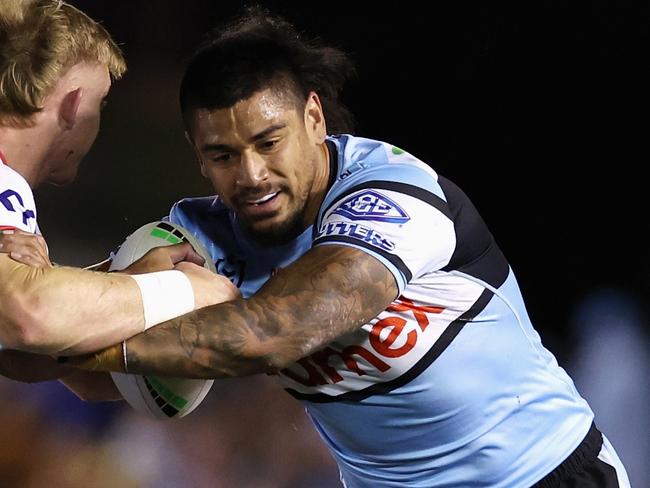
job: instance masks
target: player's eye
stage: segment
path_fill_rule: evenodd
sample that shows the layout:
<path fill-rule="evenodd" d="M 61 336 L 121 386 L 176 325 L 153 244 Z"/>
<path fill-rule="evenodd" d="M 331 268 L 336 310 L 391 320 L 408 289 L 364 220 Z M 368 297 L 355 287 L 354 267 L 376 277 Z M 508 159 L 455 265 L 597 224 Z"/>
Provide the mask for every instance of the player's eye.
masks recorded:
<path fill-rule="evenodd" d="M 226 162 L 229 160 L 230 160 L 231 155 L 227 153 L 219 155 L 218 155 L 212 158 L 213 161 L 216 162 Z"/>
<path fill-rule="evenodd" d="M 271 149 L 276 146 L 279 141 L 278 139 L 271 139 L 273 140 L 268 140 L 263 142 L 262 144 L 262 148 L 267 149 Z"/>

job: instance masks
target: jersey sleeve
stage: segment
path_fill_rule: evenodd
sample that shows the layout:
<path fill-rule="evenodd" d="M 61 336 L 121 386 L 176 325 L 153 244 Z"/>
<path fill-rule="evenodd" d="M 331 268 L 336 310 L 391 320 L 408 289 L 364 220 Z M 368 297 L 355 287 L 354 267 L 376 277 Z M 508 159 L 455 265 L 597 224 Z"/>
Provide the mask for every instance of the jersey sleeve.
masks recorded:
<path fill-rule="evenodd" d="M 0 163 L 0 229 L 18 229 L 37 234 L 38 230 L 36 219 L 36 209 L 32 192 L 26 181 L 17 173 L 4 164 Z"/>
<path fill-rule="evenodd" d="M 165 216 L 162 220 L 171 222 L 172 223 L 180 225 L 185 227 L 187 225 L 186 220 L 187 220 L 186 215 L 181 205 L 183 201 L 179 201 L 174 204 L 171 208 L 167 216 Z"/>
<path fill-rule="evenodd" d="M 314 245 L 336 244 L 354 247 L 372 255 L 383 263 L 394 275 L 401 293 L 409 282 L 431 272 L 435 272 L 448 264 L 455 249 L 456 239 L 452 217 L 443 193 L 434 174 L 413 166 L 401 165 L 369 171 L 360 178 L 355 178 L 326 199 L 315 236 Z"/>
<path fill-rule="evenodd" d="M 163 220 L 182 226 L 194 234 L 197 235 L 197 219 L 200 219 L 203 214 L 201 205 L 198 208 L 192 203 L 200 199 L 185 198 L 177 202 L 172 206 L 168 215 Z"/>

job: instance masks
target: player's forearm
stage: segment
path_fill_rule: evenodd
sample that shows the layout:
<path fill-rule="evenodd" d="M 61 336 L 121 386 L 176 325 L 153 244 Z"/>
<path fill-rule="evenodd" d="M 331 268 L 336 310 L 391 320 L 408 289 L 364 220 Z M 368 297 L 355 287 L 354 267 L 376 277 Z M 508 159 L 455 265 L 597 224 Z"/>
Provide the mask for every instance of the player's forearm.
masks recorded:
<path fill-rule="evenodd" d="M 3 280 L 0 284 L 0 342 L 5 347 L 46 354 L 79 354 L 114 344 L 143 330 L 144 324 L 142 300 L 137 284 L 127 275 L 97 273 L 69 267 L 35 268 L 4 261 L 2 271 Z"/>
<path fill-rule="evenodd" d="M 101 402 L 122 400 L 122 396 L 112 380 L 110 374 L 106 373 L 97 373 L 77 370 L 72 373 L 59 380 L 63 384 L 80 399 L 87 402 Z"/>
<path fill-rule="evenodd" d="M 53 357 L 14 350 L 5 349 L 0 352 L 0 375 L 4 376 L 13 380 L 22 382 L 31 383 L 47 381 L 55 379 L 59 379 L 69 374 L 77 372 L 76 370 L 60 365 Z"/>
<path fill-rule="evenodd" d="M 369 255 L 348 249 L 317 248 L 290 269 L 282 270 L 251 299 L 235 301 L 201 309 L 155 327 L 127 341 L 127 360 L 129 373 L 153 374 L 203 378 L 216 378 L 238 376 L 281 370 L 301 358 L 321 348 L 343 334 L 356 329 L 373 318 L 395 298 L 397 290 L 394 278 L 385 267 Z M 113 364 L 104 364 L 101 368 L 118 369 L 122 367 L 121 348 L 113 348 Z"/>

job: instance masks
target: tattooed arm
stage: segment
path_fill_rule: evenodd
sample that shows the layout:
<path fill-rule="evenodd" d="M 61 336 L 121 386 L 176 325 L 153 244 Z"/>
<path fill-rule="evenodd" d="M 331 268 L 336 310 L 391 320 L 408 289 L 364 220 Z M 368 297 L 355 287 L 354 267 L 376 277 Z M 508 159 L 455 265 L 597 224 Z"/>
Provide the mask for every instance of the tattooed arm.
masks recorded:
<path fill-rule="evenodd" d="M 278 371 L 317 350 L 343 334 L 356 329 L 368 322 L 388 306 L 397 295 L 397 285 L 391 272 L 375 258 L 364 252 L 346 246 L 329 245 L 313 248 L 290 266 L 278 272 L 250 300 L 241 299 L 204 308 L 154 327 L 126 342 L 129 373 L 153 374 L 200 378 L 218 378 Z M 88 369 L 123 371 L 122 347 L 116 346 L 96 354 L 72 359 L 72 364 Z"/>

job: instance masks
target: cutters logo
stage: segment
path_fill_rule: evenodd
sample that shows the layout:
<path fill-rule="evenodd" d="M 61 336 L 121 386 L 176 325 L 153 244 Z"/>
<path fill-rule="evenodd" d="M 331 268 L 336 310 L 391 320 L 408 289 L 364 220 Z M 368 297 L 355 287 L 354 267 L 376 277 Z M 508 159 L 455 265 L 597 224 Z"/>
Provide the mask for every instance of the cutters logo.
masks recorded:
<path fill-rule="evenodd" d="M 322 225 L 316 239 L 328 236 L 341 236 L 345 235 L 357 239 L 361 240 L 375 247 L 388 251 L 392 251 L 396 248 L 394 242 L 386 238 L 376 231 L 357 223 L 339 222 L 333 222 Z"/>
<path fill-rule="evenodd" d="M 16 209 L 10 198 L 14 197 L 18 205 L 24 209 L 24 204 L 21 196 L 16 192 L 12 190 L 6 190 L 0 194 L 0 202 L 8 211 L 15 212 L 22 212 L 22 216 L 23 224 L 27 224 L 29 219 L 35 219 L 35 215 L 34 211 L 28 209 L 22 210 Z"/>
<path fill-rule="evenodd" d="M 386 196 L 378 192 L 371 190 L 367 190 L 350 197 L 341 203 L 338 207 L 333 210 L 333 213 L 343 216 L 351 220 L 366 220 L 393 223 L 402 224 L 407 222 L 411 219 L 406 212 L 396 203 Z"/>
<path fill-rule="evenodd" d="M 381 378 L 377 373 L 385 374 L 391 370 L 398 360 L 404 357 L 416 347 L 424 332 L 430 324 L 428 314 L 441 314 L 445 309 L 441 307 L 418 305 L 404 297 L 400 297 L 385 310 L 389 313 L 371 326 L 368 334 L 362 342 L 343 346 L 339 351 L 331 345 L 300 360 L 289 369 L 284 369 L 281 374 L 306 387 L 316 387 L 329 384 L 336 384 L 354 377 L 359 377 L 368 375 Z M 408 369 L 421 355 L 412 362 L 405 362 Z"/>

